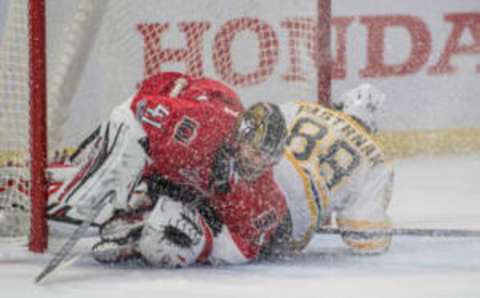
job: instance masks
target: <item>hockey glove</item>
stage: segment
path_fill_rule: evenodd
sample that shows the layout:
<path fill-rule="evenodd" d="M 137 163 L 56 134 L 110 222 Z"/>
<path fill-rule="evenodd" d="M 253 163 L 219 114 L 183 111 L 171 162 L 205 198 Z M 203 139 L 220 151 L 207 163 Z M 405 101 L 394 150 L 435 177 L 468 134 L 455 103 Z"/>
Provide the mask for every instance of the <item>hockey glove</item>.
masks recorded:
<path fill-rule="evenodd" d="M 145 223 L 139 243 L 138 248 L 145 260 L 154 266 L 169 267 L 183 267 L 198 262 L 203 262 L 209 255 L 212 243 L 212 232 L 196 209 L 194 209 L 190 206 L 173 200 L 169 197 L 165 196 L 160 196 L 154 209 Z"/>

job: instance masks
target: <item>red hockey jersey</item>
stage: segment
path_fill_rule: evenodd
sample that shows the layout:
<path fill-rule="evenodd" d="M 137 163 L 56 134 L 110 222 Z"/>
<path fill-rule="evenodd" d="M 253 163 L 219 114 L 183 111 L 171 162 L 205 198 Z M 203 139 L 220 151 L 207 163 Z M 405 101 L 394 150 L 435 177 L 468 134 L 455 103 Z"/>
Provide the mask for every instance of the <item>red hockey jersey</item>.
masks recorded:
<path fill-rule="evenodd" d="M 152 163 L 146 170 L 145 176 L 159 176 L 175 184 L 192 186 L 204 193 L 210 207 L 214 210 L 217 221 L 221 223 L 221 230 L 215 232 L 207 258 L 215 262 L 240 263 L 253 259 L 257 256 L 262 246 L 271 236 L 287 212 L 285 199 L 273 179 L 272 171 L 267 171 L 259 178 L 252 182 L 241 179 L 236 175 L 228 155 L 224 149 L 229 147 L 236 119 L 243 110 L 241 103 L 235 93 L 221 84 L 207 79 L 196 79 L 176 73 L 165 73 L 145 81 L 131 103 L 131 108 L 143 126 L 149 140 L 149 153 Z M 169 92 L 174 88 L 174 81 L 181 77 L 186 80 L 185 88 L 175 97 L 169 96 Z M 212 185 L 212 180 L 221 178 L 223 185 Z"/>
<path fill-rule="evenodd" d="M 237 95 L 225 86 L 212 80 L 204 79 L 196 79 L 177 73 L 163 73 L 145 81 L 132 102 L 131 109 L 142 123 L 149 140 L 149 155 L 152 160 L 151 164 L 146 170 L 146 176 L 153 172 L 174 183 L 189 184 L 206 192 L 208 187 L 214 156 L 219 147 L 230 137 L 236 117 L 243 111 L 243 107 Z M 188 81 L 184 90 L 176 97 L 170 97 L 169 93 L 173 87 L 174 81 L 181 77 Z"/>

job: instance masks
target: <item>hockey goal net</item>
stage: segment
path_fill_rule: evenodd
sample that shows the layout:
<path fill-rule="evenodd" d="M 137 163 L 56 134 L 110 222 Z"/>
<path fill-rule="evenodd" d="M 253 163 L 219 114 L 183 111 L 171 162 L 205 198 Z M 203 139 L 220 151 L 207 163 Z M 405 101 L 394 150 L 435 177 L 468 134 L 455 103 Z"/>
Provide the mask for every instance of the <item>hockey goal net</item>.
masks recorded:
<path fill-rule="evenodd" d="M 208 76 L 225 82 L 237 91 L 246 105 L 261 100 L 283 102 L 299 98 L 318 101 L 327 101 L 329 97 L 330 0 L 304 0 L 286 1 L 264 0 L 207 0 L 201 1 L 175 0 L 9 0 L 2 3 L 0 8 L 7 12 L 1 28 L 0 60 L 0 231 L 4 238 L 30 234 L 30 249 L 41 252 L 46 247 L 47 235 L 45 208 L 46 179 L 45 174 L 46 159 L 58 158 L 66 148 L 74 147 L 109 114 L 112 108 L 132 95 L 140 81 L 161 71 L 181 71 L 197 76 Z"/>

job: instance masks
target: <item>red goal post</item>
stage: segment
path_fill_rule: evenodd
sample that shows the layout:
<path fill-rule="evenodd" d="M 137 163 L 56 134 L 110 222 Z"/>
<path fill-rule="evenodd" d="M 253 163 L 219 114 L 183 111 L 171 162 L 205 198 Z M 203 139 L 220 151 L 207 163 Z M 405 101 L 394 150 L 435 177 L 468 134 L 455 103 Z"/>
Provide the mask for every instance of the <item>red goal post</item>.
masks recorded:
<path fill-rule="evenodd" d="M 2 30 L 0 46 L 0 161 L 0 212 L 7 212 L 28 194 L 31 198 L 30 250 L 41 252 L 46 248 L 48 231 L 45 216 L 46 189 L 47 183 L 45 171 L 47 160 L 65 148 L 74 146 L 108 115 L 112 107 L 127 99 L 141 80 L 161 71 L 176 70 L 199 76 L 208 76 L 225 82 L 237 91 L 246 105 L 261 100 L 267 100 L 279 103 L 296 99 L 312 100 L 328 103 L 330 95 L 330 36 L 331 0 L 238 0 L 234 1 L 214 0 L 197 1 L 179 0 L 174 1 L 164 0 L 7 0 L 8 12 Z M 27 189 L 18 196 L 19 179 Z"/>
<path fill-rule="evenodd" d="M 48 232 L 47 223 L 45 218 L 47 197 L 47 181 L 45 172 L 47 165 L 47 106 L 46 43 L 45 0 L 30 0 L 29 5 L 29 30 L 30 34 L 29 43 L 29 69 L 30 105 L 29 117 L 30 121 L 30 141 L 29 143 L 31 155 L 30 165 L 31 169 L 31 187 L 30 191 L 31 201 L 31 216 L 29 248 L 35 252 L 42 252 L 47 246 L 47 236 Z"/>

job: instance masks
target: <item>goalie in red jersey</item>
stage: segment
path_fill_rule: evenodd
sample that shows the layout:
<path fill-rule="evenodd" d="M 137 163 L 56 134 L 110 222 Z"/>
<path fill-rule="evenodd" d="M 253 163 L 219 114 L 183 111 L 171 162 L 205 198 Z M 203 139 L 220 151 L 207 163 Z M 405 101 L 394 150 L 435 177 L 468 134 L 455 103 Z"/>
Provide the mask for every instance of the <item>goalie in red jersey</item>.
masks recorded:
<path fill-rule="evenodd" d="M 49 199 L 48 215 L 51 221 L 81 222 L 88 214 L 89 207 L 112 191 L 116 194 L 93 222 L 100 227 L 101 240 L 93 248 L 93 257 L 102 262 L 115 262 L 136 259 L 154 265 L 177 267 L 199 262 L 222 263 L 243 263 L 258 257 L 263 244 L 267 242 L 286 214 L 287 209 L 283 195 L 274 182 L 271 169 L 282 155 L 286 133 L 285 121 L 276 105 L 259 103 L 245 111 L 235 93 L 221 83 L 208 79 L 194 78 L 178 73 L 163 73 L 145 81 L 136 95 L 126 103 L 116 108 L 107 122 L 101 126 L 88 143 L 87 157 L 76 172 Z M 147 194 L 132 193 L 135 187 L 140 191 L 143 186 Z"/>
<path fill-rule="evenodd" d="M 59 180 L 66 181 L 50 198 L 48 214 L 51 221 L 65 221 L 77 224 L 86 218 L 92 205 L 110 191 L 117 193 L 93 223 L 100 228 L 100 240 L 93 248 L 92 254 L 97 261 L 111 263 L 133 260 L 169 267 L 180 267 L 200 262 L 238 264 L 259 258 L 299 252 L 309 243 L 316 229 L 324 225 L 334 214 L 336 223 L 343 231 L 342 238 L 354 253 L 375 254 L 389 250 L 391 224 L 386 213 L 393 183 L 393 168 L 371 134 L 375 131 L 375 112 L 382 104 L 383 96 L 371 88 L 354 89 L 342 102 L 342 112 L 305 102 L 288 103 L 280 106 L 260 102 L 244 111 L 235 93 L 220 83 L 206 79 L 196 79 L 177 73 L 164 73 L 146 81 L 136 96 L 114 110 L 109 120 L 98 129 L 89 142 L 86 161 L 80 163 L 79 169 L 73 169 L 74 174 Z M 365 232 L 376 231 L 385 233 L 369 234 Z M 287 137 L 286 122 L 290 130 Z"/>

